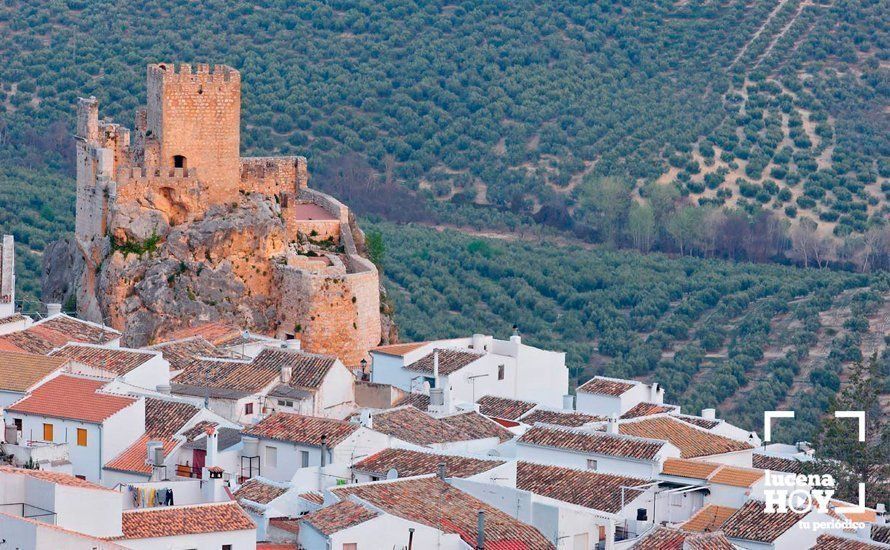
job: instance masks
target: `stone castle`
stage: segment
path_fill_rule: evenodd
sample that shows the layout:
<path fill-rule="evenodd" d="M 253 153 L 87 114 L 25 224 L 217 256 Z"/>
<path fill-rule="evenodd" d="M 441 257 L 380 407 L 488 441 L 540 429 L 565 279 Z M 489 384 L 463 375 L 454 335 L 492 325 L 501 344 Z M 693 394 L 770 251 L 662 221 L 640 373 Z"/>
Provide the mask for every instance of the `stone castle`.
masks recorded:
<path fill-rule="evenodd" d="M 77 175 L 74 285 L 78 314 L 85 319 L 106 323 L 123 331 L 129 344 L 146 344 L 173 330 L 209 321 L 229 321 L 279 338 L 297 337 L 307 351 L 337 355 L 348 365 L 356 365 L 372 347 L 388 340 L 388 319 L 381 320 L 380 282 L 376 266 L 363 256 L 364 238 L 348 208 L 332 197 L 309 188 L 305 157 L 240 157 L 241 77 L 231 66 L 149 64 L 147 71 L 147 106 L 137 111 L 134 130 L 100 119 L 96 98 L 78 100 L 76 129 Z"/>

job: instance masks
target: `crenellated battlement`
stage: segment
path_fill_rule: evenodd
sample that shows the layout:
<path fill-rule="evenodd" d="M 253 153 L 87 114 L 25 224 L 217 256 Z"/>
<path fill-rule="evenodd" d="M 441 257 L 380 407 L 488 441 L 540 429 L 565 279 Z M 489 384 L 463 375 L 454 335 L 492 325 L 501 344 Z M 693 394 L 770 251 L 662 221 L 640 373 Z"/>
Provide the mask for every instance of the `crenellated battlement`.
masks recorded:
<path fill-rule="evenodd" d="M 226 65 L 214 65 L 199 63 L 193 66 L 185 63 L 176 64 L 171 63 L 148 64 L 148 74 L 149 80 L 155 79 L 170 82 L 181 82 L 186 81 L 208 83 L 240 83 L 240 73 L 235 69 Z"/>

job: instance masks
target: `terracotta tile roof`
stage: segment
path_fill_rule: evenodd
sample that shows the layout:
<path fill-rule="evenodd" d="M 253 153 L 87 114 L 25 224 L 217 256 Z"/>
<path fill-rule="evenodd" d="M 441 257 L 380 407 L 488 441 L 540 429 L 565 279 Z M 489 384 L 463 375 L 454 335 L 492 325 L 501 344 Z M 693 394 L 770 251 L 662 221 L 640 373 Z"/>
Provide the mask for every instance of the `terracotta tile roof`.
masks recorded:
<path fill-rule="evenodd" d="M 19 392 L 25 392 L 49 375 L 62 367 L 67 361 L 66 359 L 35 354 L 6 351 L 0 351 L 0 390 Z"/>
<path fill-rule="evenodd" d="M 194 441 L 204 434 L 206 434 L 208 428 L 219 427 L 218 423 L 211 421 L 202 420 L 185 430 L 180 434 L 188 441 Z"/>
<path fill-rule="evenodd" d="M 385 478 L 390 469 L 395 469 L 400 478 L 437 473 L 439 463 L 446 463 L 446 477 L 452 477 L 463 478 L 473 476 L 504 464 L 504 461 L 494 460 L 486 460 L 461 456 L 448 455 L 429 453 L 404 449 L 390 448 L 374 454 L 353 465 L 354 470 L 362 472 L 382 478 Z"/>
<path fill-rule="evenodd" d="M 7 474 L 27 476 L 54 484 L 87 489 L 91 489 L 107 491 L 113 491 L 110 489 L 102 486 L 76 477 L 72 475 L 56 472 L 18 468 L 10 466 L 0 466 L 0 473 Z"/>
<path fill-rule="evenodd" d="M 538 405 L 535 403 L 506 398 L 487 395 L 477 400 L 477 403 L 480 407 L 480 413 L 486 416 L 499 418 L 509 420 L 517 420 Z"/>
<path fill-rule="evenodd" d="M 795 459 L 783 458 L 760 454 L 755 452 L 752 458 L 752 464 L 754 468 L 766 469 L 774 471 L 792 473 L 798 474 L 803 472 L 803 463 Z"/>
<path fill-rule="evenodd" d="M 723 524 L 723 531 L 727 537 L 767 543 L 771 543 L 801 520 L 805 515 L 790 511 L 783 513 L 765 513 L 765 502 L 751 498 L 744 505 Z"/>
<path fill-rule="evenodd" d="M 161 337 L 158 341 L 165 342 L 180 340 L 198 336 L 202 337 L 207 341 L 216 346 L 224 345 L 229 341 L 241 336 L 241 329 L 232 324 L 221 322 L 209 322 L 193 327 L 187 327 L 168 332 Z"/>
<path fill-rule="evenodd" d="M 441 421 L 463 431 L 463 432 L 471 435 L 475 439 L 481 439 L 495 437 L 504 442 L 513 439 L 514 435 L 499 424 L 488 418 L 474 411 L 464 412 L 440 418 Z"/>
<path fill-rule="evenodd" d="M 393 344 L 375 347 L 370 350 L 372 352 L 401 357 L 410 352 L 420 348 L 429 343 L 427 342 L 415 342 L 413 343 L 407 343 Z"/>
<path fill-rule="evenodd" d="M 122 513 L 123 539 L 139 539 L 165 537 L 206 533 L 251 530 L 256 528 L 252 521 L 236 502 L 224 502 L 220 503 L 127 510 Z"/>
<path fill-rule="evenodd" d="M 45 354 L 70 342 L 76 342 L 103 345 L 121 337 L 120 333 L 108 327 L 104 327 L 62 314 L 57 316 L 38 322 L 23 330 L 0 336 L 0 349 Z"/>
<path fill-rule="evenodd" d="M 102 345 L 106 344 L 121 337 L 120 332 L 111 328 L 82 320 L 62 314 L 37 323 L 33 326 L 39 326 L 67 336 L 70 341 Z"/>
<path fill-rule="evenodd" d="M 192 361 L 200 357 L 226 359 L 245 359 L 240 355 L 215 346 L 199 335 L 190 338 L 153 345 L 146 348 L 155 351 L 160 351 L 165 359 L 169 362 L 171 370 L 181 370 L 188 366 Z"/>
<path fill-rule="evenodd" d="M 264 479 L 252 478 L 244 482 L 234 493 L 235 499 L 245 499 L 262 504 L 267 504 L 287 492 L 287 487 L 279 484 L 269 483 Z"/>
<path fill-rule="evenodd" d="M 256 545 L 256 550 L 298 550 L 295 543 L 276 543 L 258 542 Z M 300 520 L 293 520 L 281 518 L 271 518 L 269 524 L 277 528 L 286 530 L 291 529 L 290 533 L 299 534 L 299 528 L 287 527 L 283 527 L 283 525 L 292 524 L 298 524 Z"/>
<path fill-rule="evenodd" d="M 594 377 L 578 387 L 576 391 L 580 392 L 604 395 L 618 396 L 635 387 L 635 384 L 601 377 Z"/>
<path fill-rule="evenodd" d="M 335 488 L 331 491 L 342 500 L 353 495 L 393 515 L 429 526 L 450 533 L 458 533 L 468 545 L 476 543 L 477 511 L 485 511 L 485 533 L 486 547 L 512 542 L 515 548 L 524 548 L 518 544 L 524 544 L 525 550 L 551 550 L 555 547 L 535 528 L 520 521 L 432 476 L 427 477 L 359 485 L 349 485 Z"/>
<path fill-rule="evenodd" d="M 621 433 L 636 436 L 668 441 L 680 449 L 682 458 L 692 458 L 752 449 L 751 445 L 695 428 L 675 419 L 664 417 L 656 417 L 620 424 L 619 429 Z"/>
<path fill-rule="evenodd" d="M 821 534 L 817 539 L 816 545 L 810 550 L 877 550 L 886 549 L 886 547 L 868 543 L 863 541 L 826 534 Z"/>
<path fill-rule="evenodd" d="M 378 517 L 379 513 L 364 506 L 348 500 L 344 500 L 305 515 L 302 520 L 326 536 L 330 535 Z"/>
<path fill-rule="evenodd" d="M 735 546 L 721 533 L 690 533 L 667 527 L 657 527 L 632 546 L 631 550 L 735 550 Z"/>
<path fill-rule="evenodd" d="M 621 417 L 623 419 L 629 419 L 653 415 L 667 413 L 676 410 L 676 406 L 663 405 L 645 402 L 641 402 L 636 405 L 624 413 Z"/>
<path fill-rule="evenodd" d="M 33 414 L 56 418 L 70 419 L 93 423 L 100 423 L 124 408 L 137 402 L 135 398 L 104 393 L 99 391 L 108 382 L 66 375 L 60 375 L 33 390 L 31 394 L 8 407 L 7 411 L 22 413 Z"/>
<path fill-rule="evenodd" d="M 719 425 L 722 422 L 715 420 L 711 420 L 696 416 L 679 414 L 676 414 L 675 417 L 685 422 L 705 429 L 710 430 Z"/>
<path fill-rule="evenodd" d="M 55 348 L 60 347 L 71 340 L 65 335 L 56 331 L 46 328 L 42 325 L 35 324 L 23 330 L 0 336 L 0 341 L 4 350 L 25 352 L 39 354 L 47 354 Z"/>
<path fill-rule="evenodd" d="M 411 405 L 421 410 L 427 410 L 430 404 L 430 398 L 427 394 L 411 393 L 405 396 L 396 403 L 395 402 L 394 406 Z"/>
<path fill-rule="evenodd" d="M 337 420 L 279 412 L 276 412 L 256 424 L 245 429 L 241 434 L 259 438 L 272 439 L 315 446 L 321 446 L 321 435 L 327 435 L 326 445 L 332 447 L 337 445 L 359 429 L 359 425 Z"/>
<path fill-rule="evenodd" d="M 91 367 L 108 371 L 118 375 L 124 375 L 157 356 L 153 353 L 123 349 L 99 347 L 89 345 L 69 344 L 55 351 L 51 355 L 67 358 Z"/>
<path fill-rule="evenodd" d="M 585 432 L 563 428 L 552 428 L 540 426 L 529 428 L 519 439 L 519 443 L 559 448 L 587 453 L 638 459 L 643 460 L 653 460 L 664 446 L 664 442 L 601 432 Z"/>
<path fill-rule="evenodd" d="M 843 517 L 853 522 L 868 523 L 874 523 L 877 519 L 877 515 L 874 509 L 867 508 L 862 512 L 845 512 L 841 513 L 835 508 L 855 507 L 854 503 L 836 500 L 832 500 L 829 504 L 829 514 L 839 518 Z"/>
<path fill-rule="evenodd" d="M 297 535 L 299 534 L 301 518 L 289 518 L 282 517 L 278 518 L 270 518 L 269 522 L 270 526 Z M 298 550 L 295 543 L 287 543 L 279 545 L 270 543 L 257 543 L 257 550 L 285 550 Z"/>
<path fill-rule="evenodd" d="M 315 389 L 319 387 L 325 376 L 338 359 L 336 357 L 307 353 L 300 350 L 267 348 L 260 352 L 258 356 L 252 361 L 252 366 L 255 368 L 280 372 L 282 367 L 291 367 L 292 374 L 288 384 L 295 387 Z"/>
<path fill-rule="evenodd" d="M 372 429 L 410 443 L 421 445 L 459 441 L 465 441 L 474 439 L 474 435 L 466 433 L 461 429 L 440 420 L 436 419 L 412 406 L 404 406 L 379 412 L 373 414 L 373 420 Z"/>
<path fill-rule="evenodd" d="M 531 425 L 539 422 L 547 424 L 558 425 L 569 427 L 579 427 L 591 422 L 601 422 L 609 420 L 605 417 L 575 412 L 552 411 L 550 410 L 536 409 L 520 418 L 521 422 Z"/>
<path fill-rule="evenodd" d="M 536 464 L 525 462 L 517 462 L 516 489 L 530 491 L 536 494 L 608 513 L 620 513 L 622 502 L 622 487 L 634 487 L 650 483 L 647 480 L 560 467 Z M 628 503 L 641 493 L 625 489 L 623 502 Z"/>
<path fill-rule="evenodd" d="M 203 395 L 207 388 L 231 393 L 232 397 L 237 398 L 260 392 L 280 377 L 279 370 L 267 366 L 257 365 L 252 362 L 211 359 L 195 359 L 183 371 L 171 380 L 171 386 L 174 392 L 190 395 Z"/>
<path fill-rule="evenodd" d="M 15 322 L 24 321 L 31 318 L 26 316 L 18 312 L 9 315 L 4 317 L 0 317 L 0 325 L 7 324 Z"/>
<path fill-rule="evenodd" d="M 42 529 L 47 529 L 60 532 L 66 534 L 65 542 L 71 542 L 69 538 L 80 539 L 76 542 L 83 542 L 83 547 L 95 550 L 128 550 L 128 547 L 122 546 L 102 538 L 95 537 L 43 521 L 39 521 L 32 518 L 23 517 L 16 514 L 0 511 L 0 515 L 11 519 L 12 522 L 27 523 L 35 526 L 35 530 L 38 532 Z"/>
<path fill-rule="evenodd" d="M 874 541 L 887 544 L 890 544 L 890 525 L 871 525 L 871 537 Z"/>
<path fill-rule="evenodd" d="M 723 466 L 714 474 L 709 479 L 710 482 L 739 487 L 750 487 L 765 476 L 764 470 L 760 470 L 731 466 Z"/>
<path fill-rule="evenodd" d="M 713 505 L 707 505 L 702 508 L 691 517 L 682 525 L 682 529 L 688 531 L 707 532 L 711 532 L 719 530 L 727 519 L 735 513 L 738 509 L 729 507 Z"/>
<path fill-rule="evenodd" d="M 481 358 L 482 354 L 474 352 L 450 349 L 437 349 L 403 368 L 416 372 L 433 374 L 433 361 L 434 353 L 438 353 L 439 375 L 448 375 L 460 369 Z"/>
<path fill-rule="evenodd" d="M 705 480 L 715 473 L 722 465 L 714 463 L 685 459 L 669 458 L 665 460 L 662 469 L 662 474 Z"/>
<path fill-rule="evenodd" d="M 317 492 L 306 492 L 298 495 L 301 498 L 312 503 L 321 505 L 324 501 L 323 495 Z"/>
<path fill-rule="evenodd" d="M 182 429 L 186 423 L 194 417 L 201 409 L 189 403 L 178 402 L 155 398 L 147 397 L 145 401 L 145 432 L 150 435 L 171 437 Z"/>
<path fill-rule="evenodd" d="M 163 443 L 164 457 L 169 456 L 181 442 L 173 439 L 144 434 L 117 456 L 108 462 L 102 467 L 105 469 L 126 472 L 132 472 L 150 476 L 152 472 L 152 466 L 146 463 L 147 451 L 147 443 L 150 441 L 159 441 Z"/>

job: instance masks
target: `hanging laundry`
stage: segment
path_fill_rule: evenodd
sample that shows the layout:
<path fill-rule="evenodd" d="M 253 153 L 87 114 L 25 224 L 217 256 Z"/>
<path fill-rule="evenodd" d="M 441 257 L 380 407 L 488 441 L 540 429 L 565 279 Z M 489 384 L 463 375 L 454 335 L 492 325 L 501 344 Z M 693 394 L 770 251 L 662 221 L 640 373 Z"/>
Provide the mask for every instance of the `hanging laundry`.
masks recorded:
<path fill-rule="evenodd" d="M 171 507 L 174 503 L 173 495 L 173 491 L 172 489 L 168 489 L 166 495 L 165 501 L 165 505 L 170 505 Z"/>

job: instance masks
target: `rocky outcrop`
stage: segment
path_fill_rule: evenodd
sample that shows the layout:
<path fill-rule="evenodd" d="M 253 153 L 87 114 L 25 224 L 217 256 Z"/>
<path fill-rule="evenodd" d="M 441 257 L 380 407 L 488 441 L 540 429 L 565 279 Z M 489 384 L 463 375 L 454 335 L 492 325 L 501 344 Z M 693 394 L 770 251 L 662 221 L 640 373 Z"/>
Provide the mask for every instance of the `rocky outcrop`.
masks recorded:
<path fill-rule="evenodd" d="M 78 288 L 77 292 L 95 297 L 106 323 L 124 331 L 126 345 L 136 346 L 149 344 L 160 334 L 206 321 L 225 321 L 266 334 L 276 334 L 280 300 L 294 300 L 300 297 L 279 295 L 275 280 L 275 262 L 280 262 L 288 245 L 280 205 L 259 194 L 241 196 L 239 202 L 210 208 L 203 219 L 172 226 L 160 224 L 149 227 L 138 217 L 137 232 L 122 232 L 114 237 L 107 237 L 107 253 L 95 275 L 85 273 L 85 265 L 72 240 L 57 241 L 47 249 L 43 278 L 44 298 L 56 301 L 70 299 L 79 281 L 93 281 L 95 288 Z M 388 343 L 396 333 L 391 318 L 387 316 L 380 339 Z"/>

